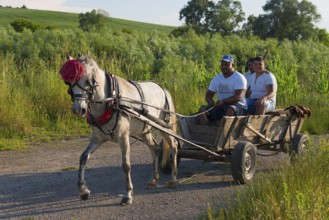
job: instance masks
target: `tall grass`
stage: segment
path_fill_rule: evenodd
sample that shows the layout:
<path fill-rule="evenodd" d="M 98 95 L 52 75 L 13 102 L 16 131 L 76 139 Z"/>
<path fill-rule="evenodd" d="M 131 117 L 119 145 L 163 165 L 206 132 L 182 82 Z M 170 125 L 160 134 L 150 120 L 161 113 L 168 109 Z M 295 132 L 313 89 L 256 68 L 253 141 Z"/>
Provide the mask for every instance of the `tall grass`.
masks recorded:
<path fill-rule="evenodd" d="M 21 148 L 24 142 L 29 141 L 47 140 L 53 138 L 62 138 L 66 136 L 70 136 L 85 135 L 89 130 L 84 121 L 76 119 L 70 112 L 71 104 L 70 100 L 67 95 L 66 88 L 56 72 L 50 70 L 41 59 L 38 63 L 32 65 L 27 62 L 18 68 L 14 61 L 13 56 L 4 56 L 1 63 L 0 68 L 2 73 L 0 76 L 0 98 L 1 102 L 0 109 L 0 150 L 16 148 Z"/>
<path fill-rule="evenodd" d="M 10 27 L 0 27 L 0 86 L 1 92 L 0 97 L 2 102 L 0 106 L 0 150 L 10 148 L 7 141 L 20 139 L 37 140 L 68 136 L 76 136 L 88 134 L 89 129 L 84 120 L 76 119 L 71 112 L 71 101 L 66 92 L 67 88 L 60 78 L 58 72 L 65 59 L 66 51 L 75 57 L 78 52 L 90 50 L 94 59 L 105 70 L 127 79 L 140 80 L 154 80 L 170 91 L 173 97 L 177 112 L 184 114 L 194 113 L 205 103 L 204 96 L 211 78 L 220 72 L 219 65 L 219 58 L 224 54 L 233 54 L 236 61 L 236 70 L 244 72 L 245 61 L 250 57 L 263 54 L 267 48 L 270 52 L 266 59 L 268 67 L 276 76 L 278 80 L 278 108 L 283 108 L 289 105 L 299 104 L 310 107 L 313 112 L 311 119 L 306 121 L 303 129 L 313 133 L 324 133 L 329 131 L 329 124 L 325 117 L 328 105 L 329 85 L 327 66 L 329 62 L 329 48 L 315 42 L 279 42 L 275 39 L 263 40 L 255 38 L 245 38 L 237 36 L 223 37 L 219 35 L 212 35 L 198 36 L 192 30 L 180 37 L 174 38 L 160 32 L 115 31 L 110 28 L 106 28 L 96 33 L 86 33 L 74 28 L 70 29 L 40 30 L 33 32 L 25 30 L 21 33 L 17 33 Z"/>
<path fill-rule="evenodd" d="M 207 219 L 294 219 L 298 220 L 319 219 L 329 219 L 329 184 L 328 186 L 329 176 L 329 144 L 327 141 L 321 140 L 318 146 L 310 146 L 308 153 L 304 155 L 291 166 L 287 165 L 283 169 L 274 171 L 269 174 L 264 174 L 253 183 L 237 194 L 237 197 L 228 203 L 227 207 L 216 210 L 209 207 Z"/>

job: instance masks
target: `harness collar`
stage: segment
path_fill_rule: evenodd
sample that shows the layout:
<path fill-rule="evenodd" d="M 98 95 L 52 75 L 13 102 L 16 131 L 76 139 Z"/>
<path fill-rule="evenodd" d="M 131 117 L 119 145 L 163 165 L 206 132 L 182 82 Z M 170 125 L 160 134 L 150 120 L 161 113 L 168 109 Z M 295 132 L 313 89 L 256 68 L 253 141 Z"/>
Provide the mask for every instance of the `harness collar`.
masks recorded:
<path fill-rule="evenodd" d="M 95 126 L 99 126 L 103 125 L 110 120 L 113 115 L 114 111 L 114 104 L 110 104 L 106 111 L 103 114 L 103 115 L 97 118 L 95 117 L 88 111 L 87 117 L 86 119 L 88 124 L 95 125 Z"/>
<path fill-rule="evenodd" d="M 110 84 L 110 98 L 115 98 L 107 103 L 110 103 L 104 113 L 100 117 L 96 118 L 96 117 L 92 115 L 90 111 L 88 111 L 86 119 L 88 124 L 93 125 L 99 127 L 99 128 L 110 120 L 116 111 L 117 107 L 117 99 L 119 92 L 119 87 L 117 81 L 114 76 L 115 75 L 111 74 L 106 73 L 106 78 L 107 80 Z"/>

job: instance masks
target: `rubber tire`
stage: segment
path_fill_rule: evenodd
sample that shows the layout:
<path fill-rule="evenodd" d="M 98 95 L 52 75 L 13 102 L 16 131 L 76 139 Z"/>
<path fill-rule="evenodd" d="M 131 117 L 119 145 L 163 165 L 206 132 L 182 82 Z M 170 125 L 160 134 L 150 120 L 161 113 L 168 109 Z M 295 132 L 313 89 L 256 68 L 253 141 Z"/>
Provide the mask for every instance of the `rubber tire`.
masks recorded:
<path fill-rule="evenodd" d="M 172 158 L 171 154 L 170 157 L 165 166 L 161 166 L 161 162 L 163 153 L 163 140 L 161 140 L 161 142 L 159 144 L 160 150 L 158 156 L 158 163 L 160 171 L 161 171 L 166 174 L 171 174 L 172 168 Z M 181 158 L 177 155 L 177 168 L 178 168 L 180 161 Z M 177 141 L 178 145 L 178 149 L 180 149 L 180 145 L 179 141 Z"/>
<path fill-rule="evenodd" d="M 243 141 L 241 141 L 236 144 L 232 153 L 231 162 L 231 172 L 234 179 L 237 183 L 241 184 L 245 184 L 251 182 L 254 177 L 256 170 L 256 159 L 257 155 L 256 148 L 251 142 Z"/>
<path fill-rule="evenodd" d="M 304 134 L 303 134 L 299 133 L 301 134 L 296 134 L 293 138 L 292 143 L 292 147 L 290 153 L 291 161 L 293 162 L 297 157 L 302 155 L 307 152 L 307 143 L 309 140 L 309 136 Z"/>

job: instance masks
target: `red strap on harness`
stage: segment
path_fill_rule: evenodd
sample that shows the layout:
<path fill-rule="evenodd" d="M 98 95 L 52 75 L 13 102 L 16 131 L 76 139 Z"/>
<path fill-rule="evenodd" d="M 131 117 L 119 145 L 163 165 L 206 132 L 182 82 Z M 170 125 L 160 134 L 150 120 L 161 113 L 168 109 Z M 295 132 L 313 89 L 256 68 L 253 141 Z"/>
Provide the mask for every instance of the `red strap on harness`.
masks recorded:
<path fill-rule="evenodd" d="M 105 111 L 103 115 L 97 118 L 96 118 L 88 112 L 87 117 L 87 123 L 88 123 L 92 125 L 97 125 L 99 126 L 104 124 L 112 117 L 113 113 L 113 108 L 114 104 L 110 105 L 108 109 Z"/>

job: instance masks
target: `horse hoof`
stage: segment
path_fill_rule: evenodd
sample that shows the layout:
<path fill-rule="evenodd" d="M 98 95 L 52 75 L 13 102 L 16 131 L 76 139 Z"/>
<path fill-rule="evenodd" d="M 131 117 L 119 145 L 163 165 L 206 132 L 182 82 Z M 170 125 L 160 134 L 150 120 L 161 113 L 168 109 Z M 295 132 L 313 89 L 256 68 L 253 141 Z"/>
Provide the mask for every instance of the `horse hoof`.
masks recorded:
<path fill-rule="evenodd" d="M 147 189 L 156 189 L 157 188 L 157 184 L 152 182 L 147 185 Z"/>
<path fill-rule="evenodd" d="M 85 201 L 89 199 L 90 194 L 90 190 L 87 189 L 86 191 L 85 189 L 83 193 L 80 193 L 80 196 L 81 200 Z"/>
<path fill-rule="evenodd" d="M 89 199 L 89 194 L 82 194 L 84 195 L 80 195 L 81 200 L 85 201 Z"/>
<path fill-rule="evenodd" d="M 121 206 L 124 206 L 132 204 L 132 198 L 124 197 L 123 197 L 120 203 Z"/>

